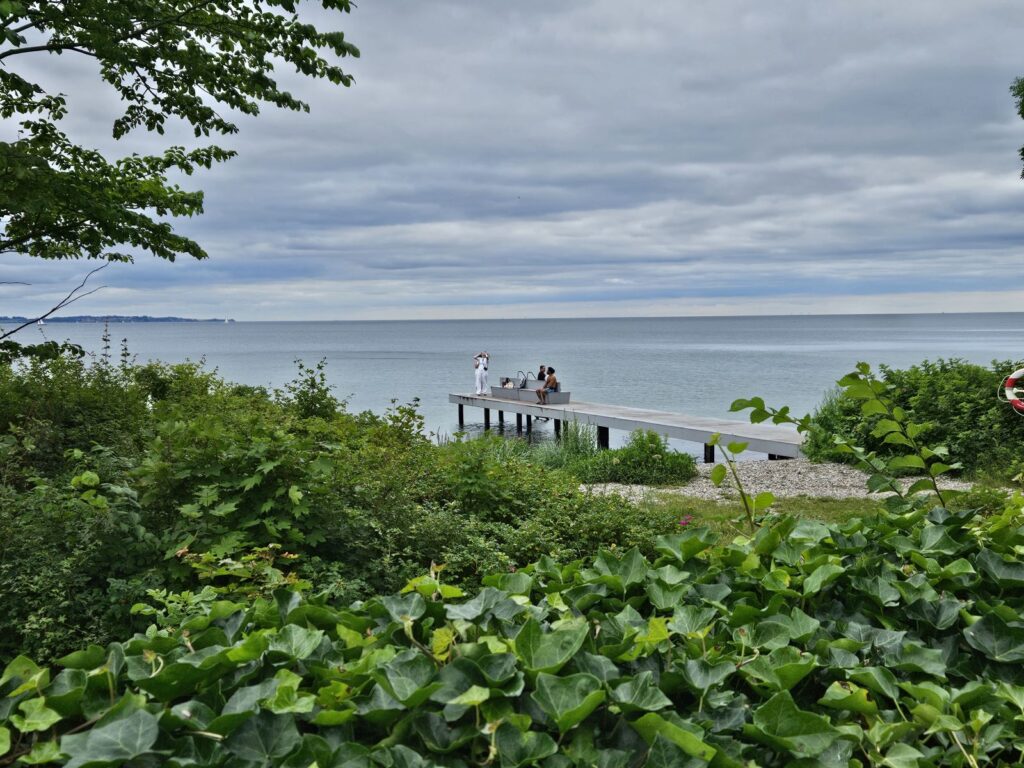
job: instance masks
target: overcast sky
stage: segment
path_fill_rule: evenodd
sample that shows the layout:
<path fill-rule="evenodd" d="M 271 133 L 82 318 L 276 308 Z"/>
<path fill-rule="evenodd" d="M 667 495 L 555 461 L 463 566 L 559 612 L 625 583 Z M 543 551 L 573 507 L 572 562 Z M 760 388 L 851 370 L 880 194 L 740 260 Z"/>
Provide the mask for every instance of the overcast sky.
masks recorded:
<path fill-rule="evenodd" d="M 320 83 L 295 83 L 295 90 L 311 103 L 311 115 L 266 111 L 221 144 L 239 150 L 239 158 L 184 182 L 207 191 L 205 216 L 177 225 L 208 248 L 211 259 L 167 264 L 150 257 L 106 270 L 104 290 L 76 305 L 76 312 L 234 317 L 240 320 L 661 315 L 942 311 L 1024 311 L 1024 189 L 1017 152 L 1024 134 L 1007 88 L 1024 70 L 1020 41 L 1024 7 L 1018 0 L 801 1 L 707 0 L 644 2 L 522 0 L 518 2 L 365 0 L 339 23 L 363 55 L 344 64 L 358 82 L 351 90 Z M 115 144 L 108 137 L 118 103 L 81 58 L 14 57 L 8 63 L 72 97 L 67 129 L 77 138 L 122 154 L 159 146 L 143 134 Z M 39 311 L 89 265 L 60 265 L 0 256 L 0 280 L 29 280 L 32 288 L 0 287 L 0 315 Z"/>

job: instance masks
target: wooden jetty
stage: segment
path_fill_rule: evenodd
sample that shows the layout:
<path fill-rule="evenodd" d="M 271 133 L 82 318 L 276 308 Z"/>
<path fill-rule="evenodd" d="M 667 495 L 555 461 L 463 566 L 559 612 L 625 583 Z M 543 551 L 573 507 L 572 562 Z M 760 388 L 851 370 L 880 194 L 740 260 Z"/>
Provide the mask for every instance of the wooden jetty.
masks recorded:
<path fill-rule="evenodd" d="M 459 426 L 465 425 L 465 407 L 483 408 L 485 430 L 491 427 L 491 410 L 497 411 L 498 425 L 503 425 L 506 412 L 515 414 L 517 430 L 522 431 L 525 416 L 525 431 L 531 432 L 533 418 L 544 417 L 552 420 L 556 437 L 560 435 L 561 422 L 572 421 L 597 426 L 598 447 L 609 448 L 609 429 L 629 431 L 645 429 L 679 440 L 704 444 L 704 461 L 710 463 L 715 461 L 714 447 L 708 443 L 713 434 L 719 434 L 721 443 L 746 442 L 749 450 L 768 454 L 770 458 L 795 458 L 803 455 L 801 449 L 803 437 L 793 429 L 769 424 L 757 424 L 615 405 L 580 402 L 546 405 L 500 399 L 485 395 L 451 393 L 448 401 L 458 406 Z"/>

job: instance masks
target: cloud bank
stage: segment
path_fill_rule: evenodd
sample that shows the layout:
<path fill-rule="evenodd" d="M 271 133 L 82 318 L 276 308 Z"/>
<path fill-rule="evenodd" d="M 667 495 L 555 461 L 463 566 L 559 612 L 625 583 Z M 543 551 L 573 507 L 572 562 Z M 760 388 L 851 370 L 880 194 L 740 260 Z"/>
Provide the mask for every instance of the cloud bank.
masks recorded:
<path fill-rule="evenodd" d="M 206 216 L 179 225 L 210 251 L 209 261 L 164 264 L 148 258 L 106 270 L 106 289 L 80 304 L 77 311 L 236 317 L 245 320 L 1023 310 L 1024 306 L 1024 191 L 1016 154 L 1024 135 L 1007 90 L 1013 78 L 1024 73 L 1017 42 L 1024 6 L 1004 1 L 771 3 L 752 0 L 624 5 L 603 0 L 495 4 L 465 0 L 419 4 L 375 0 L 340 21 L 364 57 L 346 64 L 358 81 L 350 90 L 296 80 L 294 90 L 311 103 L 312 115 L 266 112 L 225 143 L 241 153 L 235 161 L 183 182 L 207 190 Z M 81 61 L 26 62 L 71 97 L 73 134 L 122 154 L 158 145 L 144 134 L 114 145 L 108 134 L 116 104 Z M 54 265 L 6 256 L 0 263 L 0 280 L 32 281 L 33 287 L 0 286 L 0 314 L 30 313 L 67 288 L 86 265 Z"/>

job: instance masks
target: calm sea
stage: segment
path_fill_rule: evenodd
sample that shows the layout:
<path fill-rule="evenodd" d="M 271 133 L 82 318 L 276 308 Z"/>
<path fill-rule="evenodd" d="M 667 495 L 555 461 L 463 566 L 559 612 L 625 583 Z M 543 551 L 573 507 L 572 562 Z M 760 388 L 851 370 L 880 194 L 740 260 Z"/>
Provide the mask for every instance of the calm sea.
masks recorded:
<path fill-rule="evenodd" d="M 447 404 L 447 393 L 473 390 L 472 355 L 484 349 L 491 353 L 491 379 L 551 364 L 574 399 L 660 409 L 707 416 L 727 416 L 729 404 L 736 398 L 759 395 L 772 405 L 790 405 L 797 413 L 811 410 L 833 383 L 858 361 L 903 366 L 928 359 L 957 357 L 986 364 L 994 359 L 1024 359 L 1024 313 L 984 314 L 548 320 L 368 322 L 277 322 L 122 324 L 110 326 L 115 348 L 122 337 L 139 361 L 155 359 L 171 362 L 202 359 L 228 380 L 277 388 L 294 377 L 297 358 L 311 365 L 323 357 L 336 394 L 349 400 L 349 409 L 383 411 L 393 400 L 408 402 L 418 397 L 428 430 L 449 434 L 457 430 L 455 407 Z M 52 340 L 70 339 L 95 352 L 101 347 L 102 324 L 50 324 L 39 330 Z"/>

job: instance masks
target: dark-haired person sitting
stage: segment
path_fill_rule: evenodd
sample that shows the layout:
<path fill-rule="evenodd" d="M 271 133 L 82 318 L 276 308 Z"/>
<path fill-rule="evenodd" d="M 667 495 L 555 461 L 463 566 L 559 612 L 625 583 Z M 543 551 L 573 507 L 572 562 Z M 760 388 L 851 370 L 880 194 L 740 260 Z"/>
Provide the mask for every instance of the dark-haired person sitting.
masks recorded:
<path fill-rule="evenodd" d="M 555 369 L 552 367 L 547 367 L 547 374 L 542 387 L 535 390 L 538 397 L 539 404 L 547 404 L 547 394 L 558 391 L 559 384 L 555 374 Z"/>

